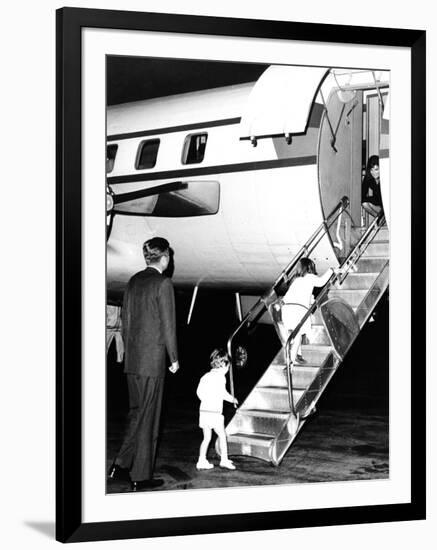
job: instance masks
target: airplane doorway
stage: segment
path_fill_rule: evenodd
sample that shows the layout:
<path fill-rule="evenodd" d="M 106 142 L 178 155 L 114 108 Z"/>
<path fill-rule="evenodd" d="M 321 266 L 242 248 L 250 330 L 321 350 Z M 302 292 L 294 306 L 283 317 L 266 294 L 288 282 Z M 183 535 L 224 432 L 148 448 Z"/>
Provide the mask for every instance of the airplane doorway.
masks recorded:
<path fill-rule="evenodd" d="M 348 213 L 343 216 L 340 230 L 336 224 L 330 229 L 331 240 L 335 244 L 334 248 L 339 259 L 345 256 L 359 239 L 363 222 L 361 203 L 362 181 L 368 158 L 373 155 L 388 156 L 388 132 L 382 117 L 384 100 L 389 92 L 379 93 L 376 88 L 351 89 L 346 92 L 338 88 L 332 91 L 326 102 L 326 107 L 320 127 L 318 156 L 319 184 L 322 209 L 325 219 L 344 196 L 348 197 L 350 202 Z M 338 247 L 339 239 L 341 234 L 341 245 Z M 385 145 L 385 135 L 387 140 Z"/>

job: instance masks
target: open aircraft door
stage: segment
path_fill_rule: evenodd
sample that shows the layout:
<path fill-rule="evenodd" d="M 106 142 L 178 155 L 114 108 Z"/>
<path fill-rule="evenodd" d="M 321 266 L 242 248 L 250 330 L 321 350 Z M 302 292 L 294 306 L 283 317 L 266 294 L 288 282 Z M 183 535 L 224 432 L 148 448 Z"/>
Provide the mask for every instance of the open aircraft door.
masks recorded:
<path fill-rule="evenodd" d="M 347 95 L 334 89 L 326 101 L 326 110 L 322 120 L 319 139 L 318 161 L 320 194 L 325 218 L 344 195 L 350 199 L 350 212 L 351 218 L 344 220 L 345 226 L 343 230 L 350 233 L 351 226 L 361 226 L 361 199 L 363 120 L 363 92 L 358 89 Z M 336 227 L 331 230 L 331 237 L 335 240 L 335 235 Z M 340 251 L 341 255 L 346 251 Z"/>
<path fill-rule="evenodd" d="M 311 111 L 320 86 L 328 73 L 328 69 L 316 67 L 281 66 L 273 65 L 268 68 L 257 81 L 249 96 L 246 108 L 242 116 L 240 125 L 241 129 L 240 140 L 250 140 L 255 147 L 259 139 L 281 137 L 285 137 L 287 143 L 291 143 L 293 135 L 304 134 L 307 128 Z"/>
<path fill-rule="evenodd" d="M 388 82 L 377 79 L 374 73 L 370 72 L 373 76 L 374 85 L 368 83 L 341 87 L 337 79 L 346 76 L 333 73 L 328 84 L 332 84 L 329 95 L 323 96 L 324 86 L 321 91 L 321 96 L 325 106 L 325 111 L 321 122 L 318 151 L 318 166 L 320 193 L 323 212 L 325 217 L 344 195 L 350 199 L 350 215 L 343 219 L 341 228 L 333 227 L 330 233 L 333 243 L 339 242 L 339 233 L 342 241 L 347 243 L 346 248 L 335 248 L 339 257 L 344 256 L 359 234 L 355 229 L 363 227 L 363 213 L 361 208 L 362 180 L 367 161 L 371 155 L 378 155 L 380 159 L 381 177 L 381 188 L 385 214 L 387 215 L 389 196 L 389 135 L 388 112 Z M 357 71 L 356 78 L 366 71 Z M 384 80 L 388 76 L 384 73 Z"/>
<path fill-rule="evenodd" d="M 385 96 L 385 100 L 381 123 L 381 138 L 380 147 L 381 151 L 380 156 L 380 168 L 381 188 L 382 200 L 387 224 L 390 228 L 390 169 L 389 146 L 389 131 L 390 109 L 390 95 L 389 93 Z"/>

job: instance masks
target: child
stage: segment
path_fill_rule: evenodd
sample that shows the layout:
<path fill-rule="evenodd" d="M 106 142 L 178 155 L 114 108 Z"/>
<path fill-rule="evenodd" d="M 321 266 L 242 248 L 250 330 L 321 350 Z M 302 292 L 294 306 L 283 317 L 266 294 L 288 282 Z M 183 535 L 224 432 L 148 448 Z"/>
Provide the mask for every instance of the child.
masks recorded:
<path fill-rule="evenodd" d="M 282 315 L 282 321 L 287 331 L 286 339 L 300 322 L 310 306 L 314 287 L 323 287 L 335 271 L 330 267 L 321 277 L 317 276 L 314 262 L 308 258 L 301 258 L 297 267 L 295 277 L 283 298 Z M 295 338 L 291 348 L 290 356 L 293 362 L 296 360 L 301 363 L 306 363 L 300 352 L 302 336 L 311 331 L 311 320 L 309 316 L 306 321 Z"/>
<path fill-rule="evenodd" d="M 200 379 L 197 389 L 197 395 L 201 401 L 199 415 L 199 425 L 203 431 L 203 440 L 200 447 L 199 458 L 195 468 L 199 469 L 210 469 L 215 466 L 207 460 L 207 452 L 213 430 L 215 431 L 219 439 L 221 455 L 220 467 L 235 470 L 235 465 L 228 459 L 227 450 L 227 443 L 224 425 L 224 418 L 222 413 L 224 400 L 238 405 L 238 400 L 226 391 L 226 375 L 229 369 L 230 360 L 228 355 L 224 349 L 215 349 L 210 356 L 210 360 L 211 370 Z"/>

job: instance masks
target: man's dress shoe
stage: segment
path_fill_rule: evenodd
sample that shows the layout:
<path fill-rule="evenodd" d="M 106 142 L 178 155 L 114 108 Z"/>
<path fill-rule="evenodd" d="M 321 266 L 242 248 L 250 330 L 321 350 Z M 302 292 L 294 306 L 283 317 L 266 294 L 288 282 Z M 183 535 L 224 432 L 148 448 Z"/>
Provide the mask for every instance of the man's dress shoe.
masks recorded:
<path fill-rule="evenodd" d="M 129 481 L 130 481 L 129 469 L 128 468 L 124 468 L 115 463 L 113 463 L 109 469 L 108 472 L 108 478 L 116 480 Z"/>
<path fill-rule="evenodd" d="M 135 481 L 131 481 L 131 490 L 135 492 L 144 491 L 150 489 L 156 488 L 162 485 L 163 485 L 164 481 L 161 479 L 145 479 L 147 480 Z"/>

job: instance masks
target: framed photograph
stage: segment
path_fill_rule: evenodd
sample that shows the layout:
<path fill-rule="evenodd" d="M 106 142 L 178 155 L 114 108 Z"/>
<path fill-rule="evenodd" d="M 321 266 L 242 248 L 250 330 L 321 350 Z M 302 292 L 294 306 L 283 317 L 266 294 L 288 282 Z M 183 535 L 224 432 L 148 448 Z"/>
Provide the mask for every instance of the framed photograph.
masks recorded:
<path fill-rule="evenodd" d="M 71 542 L 425 519 L 425 513 L 425 207 L 425 31 L 68 8 L 57 13 L 57 540 Z"/>

